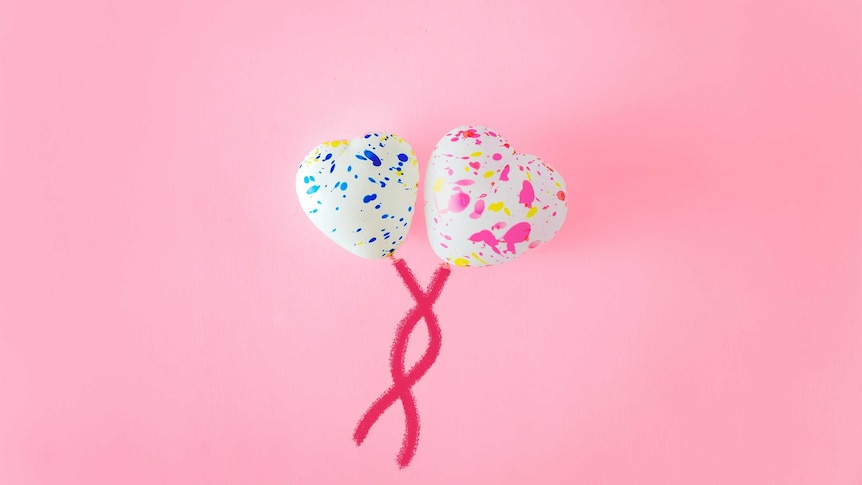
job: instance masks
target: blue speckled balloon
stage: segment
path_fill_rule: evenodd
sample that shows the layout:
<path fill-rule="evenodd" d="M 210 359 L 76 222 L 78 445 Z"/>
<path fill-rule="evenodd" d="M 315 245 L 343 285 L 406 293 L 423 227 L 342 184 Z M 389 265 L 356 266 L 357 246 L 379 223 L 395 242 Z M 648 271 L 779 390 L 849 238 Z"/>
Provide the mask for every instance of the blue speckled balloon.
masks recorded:
<path fill-rule="evenodd" d="M 370 133 L 353 140 L 338 140 L 323 143 L 310 152 L 300 165 L 296 179 L 296 190 L 302 208 L 317 228 L 340 246 L 361 257 L 373 259 L 386 257 L 395 251 L 402 243 L 408 232 L 414 211 L 419 177 L 418 164 L 411 146 L 397 135 L 382 133 Z"/>

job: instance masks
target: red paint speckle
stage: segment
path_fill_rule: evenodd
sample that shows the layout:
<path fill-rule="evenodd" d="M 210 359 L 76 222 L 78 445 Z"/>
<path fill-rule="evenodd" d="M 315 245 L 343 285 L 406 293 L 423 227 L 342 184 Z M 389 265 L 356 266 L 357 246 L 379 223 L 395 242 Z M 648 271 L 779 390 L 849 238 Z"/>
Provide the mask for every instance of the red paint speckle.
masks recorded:
<path fill-rule="evenodd" d="M 566 196 L 564 191 L 558 191 L 557 196 L 558 199 L 562 201 L 565 201 Z"/>

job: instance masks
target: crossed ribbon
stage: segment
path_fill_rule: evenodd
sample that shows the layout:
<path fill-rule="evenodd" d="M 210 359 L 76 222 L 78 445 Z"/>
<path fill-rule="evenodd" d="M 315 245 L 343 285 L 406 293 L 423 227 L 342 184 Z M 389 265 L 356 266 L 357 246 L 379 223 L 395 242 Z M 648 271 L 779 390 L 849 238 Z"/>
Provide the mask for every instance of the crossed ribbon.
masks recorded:
<path fill-rule="evenodd" d="M 441 265 L 434 273 L 426 291 L 421 289 L 413 273 L 403 259 L 394 259 L 394 265 L 399 275 L 410 292 L 416 304 L 399 323 L 390 355 L 390 369 L 393 383 L 368 409 L 358 423 L 353 438 L 357 445 L 361 445 L 373 425 L 388 408 L 398 399 L 402 401 L 405 417 L 405 432 L 400 450 L 397 456 L 397 462 L 401 469 L 409 465 L 417 449 L 420 424 L 417 406 L 411 389 L 421 377 L 427 372 L 438 356 L 442 341 L 442 334 L 433 308 L 451 271 L 448 264 Z M 429 340 L 425 352 L 413 367 L 405 374 L 405 357 L 409 336 L 420 319 L 424 319 L 428 328 Z"/>

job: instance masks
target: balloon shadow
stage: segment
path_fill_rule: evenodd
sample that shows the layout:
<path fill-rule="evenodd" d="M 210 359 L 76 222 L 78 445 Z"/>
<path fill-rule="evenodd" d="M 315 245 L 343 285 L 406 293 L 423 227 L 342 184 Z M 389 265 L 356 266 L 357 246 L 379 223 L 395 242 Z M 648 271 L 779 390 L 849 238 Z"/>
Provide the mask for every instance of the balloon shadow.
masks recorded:
<path fill-rule="evenodd" d="M 606 243 L 616 239 L 632 237 L 644 232 L 659 231 L 671 224 L 689 220 L 692 214 L 704 210 L 703 204 L 709 191 L 709 175 L 704 171 L 702 147 L 695 135 L 680 143 L 677 135 L 679 127 L 672 123 L 641 119 L 638 124 L 650 128 L 638 131 L 626 123 L 607 122 L 590 127 L 583 125 L 584 121 L 568 123 L 552 123 L 555 128 L 543 131 L 525 146 L 536 147 L 535 153 L 563 174 L 567 187 L 568 214 L 566 223 L 553 241 L 563 250 L 578 246 Z"/>

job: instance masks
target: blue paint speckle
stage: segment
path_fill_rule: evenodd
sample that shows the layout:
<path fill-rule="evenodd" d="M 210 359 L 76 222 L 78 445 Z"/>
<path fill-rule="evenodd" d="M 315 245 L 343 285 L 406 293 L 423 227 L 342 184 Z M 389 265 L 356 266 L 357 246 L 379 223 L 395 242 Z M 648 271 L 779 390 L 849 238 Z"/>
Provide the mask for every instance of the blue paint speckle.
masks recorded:
<path fill-rule="evenodd" d="M 377 183 L 375 179 L 371 177 L 368 177 L 368 180 L 371 182 L 376 184 Z"/>
<path fill-rule="evenodd" d="M 367 160 L 366 158 L 359 154 L 357 154 L 354 156 L 358 159 L 363 160 Z"/>
<path fill-rule="evenodd" d="M 363 197 L 363 201 L 364 203 L 368 203 L 376 199 L 377 198 L 377 194 L 371 194 Z"/>
<path fill-rule="evenodd" d="M 306 193 L 309 195 L 312 194 L 316 193 L 319 190 L 320 186 L 318 185 L 314 185 L 308 189 Z"/>
<path fill-rule="evenodd" d="M 357 228 L 355 232 L 361 232 L 362 228 Z"/>
<path fill-rule="evenodd" d="M 328 153 L 324 159 L 324 161 L 326 161 L 332 158 L 332 153 Z"/>
<path fill-rule="evenodd" d="M 308 176 L 304 176 L 304 183 L 308 184 L 310 180 Z"/>
<path fill-rule="evenodd" d="M 330 173 L 333 173 L 335 169 L 336 165 L 337 164 L 333 163 L 332 164 L 330 168 Z"/>
<path fill-rule="evenodd" d="M 383 219 L 387 219 L 389 216 L 388 214 L 384 214 L 380 217 Z"/>
<path fill-rule="evenodd" d="M 397 156 L 398 158 L 401 162 L 405 162 L 409 159 L 408 155 L 402 153 Z"/>
<path fill-rule="evenodd" d="M 412 212 L 413 207 L 411 206 L 409 207 L 408 208 L 408 212 Z"/>
<path fill-rule="evenodd" d="M 347 172 L 351 172 L 352 170 L 352 166 L 349 165 L 347 169 Z"/>
<path fill-rule="evenodd" d="M 378 203 L 375 207 L 375 209 L 380 209 L 381 205 L 379 204 Z"/>
<path fill-rule="evenodd" d="M 370 238 L 368 242 L 371 243 L 375 242 L 377 240 L 376 237 L 371 237 L 373 238 Z"/>
<path fill-rule="evenodd" d="M 340 185 L 340 189 L 343 191 L 347 189 L 348 185 L 347 182 L 342 182 Z"/>
<path fill-rule="evenodd" d="M 369 150 L 365 150 L 364 152 L 365 158 L 366 156 L 368 160 L 371 160 L 374 166 L 381 166 L 382 163 L 378 156 L 373 152 Z"/>

